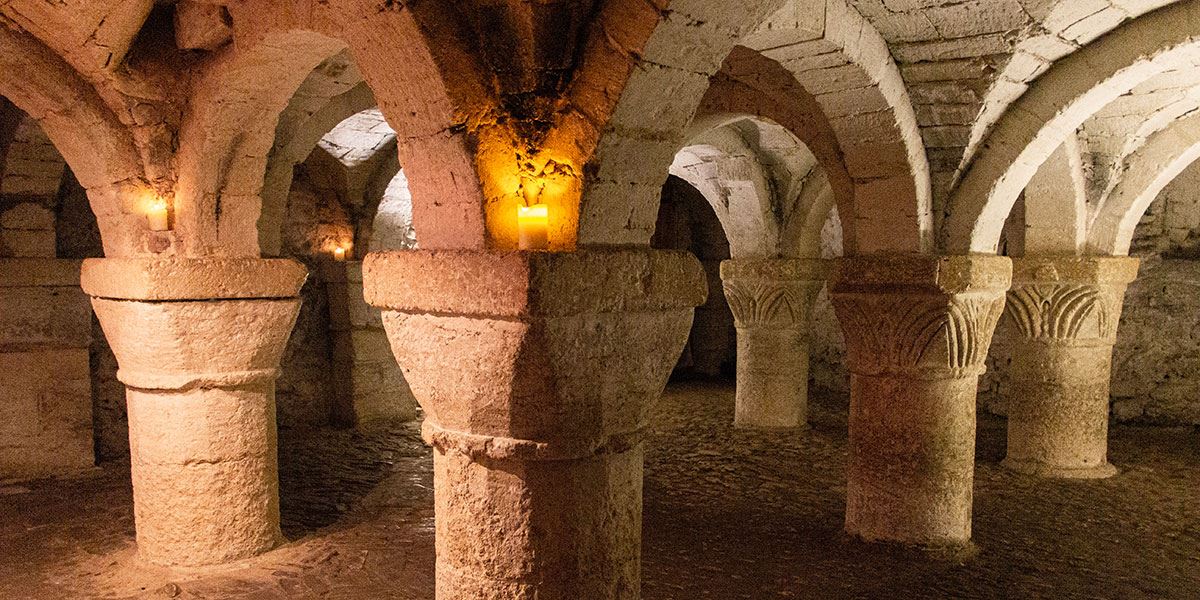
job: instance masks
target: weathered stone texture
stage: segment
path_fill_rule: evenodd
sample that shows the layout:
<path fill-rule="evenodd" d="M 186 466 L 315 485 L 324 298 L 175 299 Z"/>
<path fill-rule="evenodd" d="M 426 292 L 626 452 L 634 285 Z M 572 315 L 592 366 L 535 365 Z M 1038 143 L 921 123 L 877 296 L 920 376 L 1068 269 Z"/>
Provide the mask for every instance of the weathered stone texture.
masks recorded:
<path fill-rule="evenodd" d="M 900 255 L 844 258 L 835 261 L 830 294 L 847 342 L 847 366 L 851 373 L 846 531 L 867 540 L 938 546 L 965 544 L 970 538 L 974 463 L 975 459 L 976 387 L 1011 278 L 1011 264 L 1008 258 L 974 256 L 938 257 Z"/>
<path fill-rule="evenodd" d="M 694 308 L 706 293 L 698 260 L 683 252 L 628 250 L 572 253 L 494 253 L 409 251 L 370 255 L 363 268 L 367 302 L 382 309 L 391 346 L 426 414 L 422 433 L 435 450 L 435 497 L 438 595 L 448 597 L 637 599 L 640 588 L 642 441 L 649 414 L 684 343 Z"/>
<path fill-rule="evenodd" d="M 1200 383 L 1196 376 L 1200 369 L 1196 356 L 1200 356 L 1200 312 L 1197 308 L 1200 295 L 1200 261 L 1165 259 L 1160 261 L 1145 260 L 1137 281 L 1130 285 L 1114 352 L 1112 385 L 1113 415 L 1117 420 L 1165 424 L 1185 424 L 1200 425 Z M 1175 332 L 1167 336 L 1162 332 Z"/>
<path fill-rule="evenodd" d="M 0 372 L 6 374 L 0 380 L 0 464 L 0 479 L 49 476 L 67 474 L 89 468 L 94 464 L 92 430 L 91 384 L 89 376 L 88 351 L 84 348 L 34 349 L 22 351 L 0 350 Z"/>
<path fill-rule="evenodd" d="M 86 297 L 78 287 L 79 261 L 47 259 L 0 259 L 0 373 L 5 374 L 0 379 L 0 478 L 44 476 L 68 473 L 88 468 L 93 465 L 92 396 L 88 349 L 92 339 L 91 316 Z"/>

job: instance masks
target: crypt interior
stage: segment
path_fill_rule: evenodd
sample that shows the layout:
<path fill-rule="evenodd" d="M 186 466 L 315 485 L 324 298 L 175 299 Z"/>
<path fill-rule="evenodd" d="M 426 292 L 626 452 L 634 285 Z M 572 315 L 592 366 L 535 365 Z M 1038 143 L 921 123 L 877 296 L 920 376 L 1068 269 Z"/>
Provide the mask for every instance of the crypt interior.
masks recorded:
<path fill-rule="evenodd" d="M 0 20 L 0 599 L 762 600 L 780 598 L 1200 598 L 1200 0 L 2 0 Z"/>

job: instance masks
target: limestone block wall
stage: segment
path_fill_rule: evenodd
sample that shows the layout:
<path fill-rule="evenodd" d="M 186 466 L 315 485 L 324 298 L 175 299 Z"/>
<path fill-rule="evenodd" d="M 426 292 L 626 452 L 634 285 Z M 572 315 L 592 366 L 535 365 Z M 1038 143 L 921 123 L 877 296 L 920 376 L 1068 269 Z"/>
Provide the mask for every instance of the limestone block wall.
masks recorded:
<path fill-rule="evenodd" d="M 327 425 L 332 422 L 334 402 L 330 374 L 332 370 L 332 341 L 330 336 L 326 284 L 320 276 L 317 261 L 305 261 L 309 267 L 310 275 L 301 290 L 301 307 L 294 327 L 291 333 L 280 364 L 281 373 L 276 383 L 277 425 L 282 428 L 302 429 Z"/>
<path fill-rule="evenodd" d="M 1144 259 L 1139 277 L 1129 288 L 1114 353 L 1114 374 L 1111 391 L 1114 415 L 1117 419 L 1170 424 L 1186 423 L 1200 426 L 1200 260 L 1180 259 Z"/>
<path fill-rule="evenodd" d="M 66 165 L 42 130 L 28 116 L 10 110 L 7 115 L 7 144 L 0 152 L 0 478 L 55 475 L 89 468 L 94 462 L 93 408 L 91 368 L 92 316 L 89 301 L 79 288 L 79 260 L 56 260 L 60 255 L 56 221 L 62 204 L 60 196 Z"/>
<path fill-rule="evenodd" d="M 79 261 L 48 258 L 0 258 L 0 427 L 0 478 L 54 475 L 89 468 L 93 462 L 92 407 L 89 354 L 91 339 L 91 311 L 88 299 L 79 287 Z"/>
<path fill-rule="evenodd" d="M 416 416 L 416 402 L 388 346 L 378 310 L 366 304 L 362 292 L 361 261 L 333 262 L 332 248 L 348 248 L 351 260 L 368 249 L 354 247 L 356 221 L 342 203 L 345 190 L 337 161 L 308 161 L 298 169 L 289 194 L 283 236 L 284 252 L 308 264 L 310 275 L 301 292 L 302 306 L 281 365 L 282 374 L 276 386 L 280 427 L 307 427 L 331 424 L 357 426 L 382 421 L 408 420 Z M 343 140 L 347 147 L 342 150 L 350 154 L 349 141 Z M 319 149 L 312 154 L 321 155 L 325 150 Z"/>
<path fill-rule="evenodd" d="M 3 166 L 0 176 L 0 256 L 54 258 L 56 251 L 55 216 L 54 210 L 65 167 L 65 163 L 52 144 L 35 122 L 28 118 L 20 118 L 12 132 L 12 139 L 2 154 Z"/>
<path fill-rule="evenodd" d="M 367 304 L 363 296 L 362 261 L 326 262 L 321 271 L 327 287 L 332 364 L 331 379 L 334 418 L 344 425 L 364 426 L 410 420 L 417 416 L 417 403 L 391 350 L 383 324 L 380 310 Z"/>

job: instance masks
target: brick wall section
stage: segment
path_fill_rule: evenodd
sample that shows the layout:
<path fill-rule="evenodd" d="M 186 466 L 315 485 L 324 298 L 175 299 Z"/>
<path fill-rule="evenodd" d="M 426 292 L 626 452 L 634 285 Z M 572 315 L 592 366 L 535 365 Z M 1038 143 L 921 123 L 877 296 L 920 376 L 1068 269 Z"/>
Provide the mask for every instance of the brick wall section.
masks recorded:
<path fill-rule="evenodd" d="M 91 468 L 93 461 L 92 407 L 89 355 L 92 331 L 90 302 L 78 286 L 79 262 L 53 259 L 0 259 L 0 374 L 0 478 L 56 475 Z"/>
<path fill-rule="evenodd" d="M 65 163 L 50 141 L 32 119 L 24 118 L 19 121 L 3 158 L 3 172 L 0 176 L 0 256 L 54 258 L 56 249 L 55 218 L 54 214 L 60 184 L 63 178 Z"/>

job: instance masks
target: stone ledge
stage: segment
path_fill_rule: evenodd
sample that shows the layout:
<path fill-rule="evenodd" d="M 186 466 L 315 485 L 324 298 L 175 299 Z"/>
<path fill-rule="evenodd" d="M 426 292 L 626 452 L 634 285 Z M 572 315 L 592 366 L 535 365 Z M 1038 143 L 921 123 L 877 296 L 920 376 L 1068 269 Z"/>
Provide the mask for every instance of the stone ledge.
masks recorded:
<path fill-rule="evenodd" d="M 1046 282 L 1109 284 L 1125 285 L 1136 279 L 1141 259 L 1124 256 L 1089 256 L 1085 257 L 1073 256 L 1030 256 L 1013 258 L 1013 283 Z"/>
<path fill-rule="evenodd" d="M 289 259 L 230 258 L 167 259 L 106 258 L 83 260 L 81 282 L 84 292 L 93 297 L 126 300 L 161 301 L 223 299 L 284 298 L 296 297 L 308 274 L 307 268 L 299 262 Z"/>
<path fill-rule="evenodd" d="M 736 278 L 778 280 L 823 281 L 829 273 L 829 261 L 818 259 L 758 258 L 751 259 L 733 259 L 722 261 L 720 267 L 720 275 L 723 280 Z"/>
<path fill-rule="evenodd" d="M 364 295 L 369 304 L 387 310 L 411 313 L 433 313 L 510 318 L 548 317 L 581 314 L 648 311 L 699 306 L 706 298 L 705 276 L 698 260 L 686 252 L 643 249 L 593 250 L 566 253 L 550 252 L 501 252 L 414 250 L 369 254 L 364 263 Z"/>
<path fill-rule="evenodd" d="M 76 287 L 80 285 L 81 260 L 45 258 L 0 258 L 0 288 L 7 287 Z"/>
<path fill-rule="evenodd" d="M 1009 289 L 1012 275 L 1012 261 L 1007 257 L 991 255 L 910 255 L 865 255 L 835 259 L 830 279 L 830 289 L 838 293 L 865 292 L 869 293 L 910 291 L 928 293 L 956 294 L 972 292 L 1002 292 Z"/>

